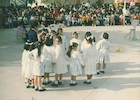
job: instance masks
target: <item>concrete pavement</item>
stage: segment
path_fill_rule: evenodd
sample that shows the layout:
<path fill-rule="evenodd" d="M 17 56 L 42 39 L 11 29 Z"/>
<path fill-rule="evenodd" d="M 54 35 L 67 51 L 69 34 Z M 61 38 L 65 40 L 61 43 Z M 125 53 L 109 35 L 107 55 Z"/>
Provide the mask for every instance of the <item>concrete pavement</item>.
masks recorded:
<path fill-rule="evenodd" d="M 99 40 L 99 36 L 100 36 L 102 32 L 107 32 L 111 35 L 109 40 L 111 43 L 110 53 L 111 63 L 107 65 L 106 72 L 105 74 L 98 75 L 94 75 L 92 80 L 92 84 L 91 85 L 87 85 L 83 84 L 83 82 L 86 78 L 86 76 L 82 75 L 77 77 L 77 79 L 78 85 L 74 87 L 70 87 L 69 84 L 70 79 L 70 75 L 68 72 L 64 77 L 63 85 L 57 88 L 52 87 L 48 85 L 44 87 L 48 90 L 44 92 L 37 92 L 32 89 L 26 89 L 25 86 L 23 77 L 21 75 L 21 57 L 23 49 L 23 43 L 20 43 L 16 41 L 15 35 L 15 31 L 12 29 L 0 29 L 0 100 L 140 100 L 140 26 L 137 26 L 137 34 L 138 40 L 136 41 L 132 41 L 128 39 L 124 39 L 123 36 L 129 32 L 132 27 L 130 26 L 119 26 L 91 27 L 87 27 L 81 26 L 83 27 L 75 27 L 65 28 L 64 30 L 66 37 L 67 35 L 68 42 L 71 38 L 71 34 L 70 33 L 75 31 L 79 31 L 80 35 L 79 37 L 83 40 L 84 33 L 87 31 L 92 31 L 95 36 L 97 41 Z M 119 47 L 121 51 L 117 52 L 115 51 L 116 47 Z M 51 80 L 54 80 L 54 74 L 51 74 Z"/>

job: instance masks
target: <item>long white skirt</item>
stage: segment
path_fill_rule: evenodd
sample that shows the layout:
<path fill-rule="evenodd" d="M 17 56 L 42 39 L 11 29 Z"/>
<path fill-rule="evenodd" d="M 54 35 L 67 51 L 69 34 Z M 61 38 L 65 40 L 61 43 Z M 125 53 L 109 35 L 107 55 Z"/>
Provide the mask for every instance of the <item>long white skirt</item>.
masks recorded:
<path fill-rule="evenodd" d="M 67 71 L 67 62 L 65 60 L 59 59 L 59 62 L 58 60 L 54 66 L 54 73 L 59 74 L 63 74 L 67 73 L 68 69 Z"/>
<path fill-rule="evenodd" d="M 104 63 L 102 62 L 106 63 L 109 63 L 110 61 L 109 52 L 106 50 L 100 50 L 102 51 L 98 51 L 97 54 L 96 62 L 99 63 Z"/>
<path fill-rule="evenodd" d="M 53 72 L 53 68 L 52 61 L 50 60 L 46 60 L 45 63 L 45 73 L 52 73 Z"/>
<path fill-rule="evenodd" d="M 96 74 L 96 61 L 95 63 L 94 59 L 88 59 L 85 63 L 85 68 L 84 68 L 86 76 L 87 75 L 91 75 Z"/>
<path fill-rule="evenodd" d="M 34 63 L 33 65 L 34 61 L 33 59 L 27 59 L 29 60 L 25 70 L 25 78 L 33 79 L 33 71 Z"/>
<path fill-rule="evenodd" d="M 82 70 L 80 62 L 79 62 L 75 60 L 76 61 L 72 61 L 70 64 L 70 71 L 71 75 L 77 76 L 78 75 L 82 74 Z"/>
<path fill-rule="evenodd" d="M 44 69 L 45 63 L 43 62 L 41 63 L 37 61 L 34 61 L 33 74 L 33 75 L 38 76 L 44 76 Z"/>

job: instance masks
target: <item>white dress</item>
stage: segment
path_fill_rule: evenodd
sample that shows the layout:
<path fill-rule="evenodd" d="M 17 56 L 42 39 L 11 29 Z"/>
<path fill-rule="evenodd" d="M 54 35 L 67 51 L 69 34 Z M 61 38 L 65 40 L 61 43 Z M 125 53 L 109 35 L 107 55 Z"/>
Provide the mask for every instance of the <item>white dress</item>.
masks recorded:
<path fill-rule="evenodd" d="M 45 64 L 44 68 L 45 67 L 44 69 L 45 73 L 49 73 L 53 72 L 52 60 L 53 56 L 52 53 L 53 55 L 53 51 L 52 46 L 47 46 L 45 45 L 43 49 L 43 53 L 45 60 L 44 58 Z"/>
<path fill-rule="evenodd" d="M 85 74 L 88 75 L 96 74 L 96 49 L 95 45 L 87 44 L 87 48 L 85 50 L 84 48 L 83 54 L 83 58 L 85 66 L 84 71 L 85 69 Z"/>
<path fill-rule="evenodd" d="M 26 76 L 25 75 L 27 64 L 27 52 L 29 51 L 25 50 L 24 50 L 22 54 L 22 63 L 21 61 L 22 67 L 22 76 Z"/>
<path fill-rule="evenodd" d="M 67 40 L 65 35 L 60 35 L 62 39 L 62 43 L 63 49 L 65 52 L 68 47 Z"/>
<path fill-rule="evenodd" d="M 85 39 L 82 41 L 81 48 L 82 53 L 84 50 L 85 49 L 86 49 L 88 44 L 87 43 L 86 39 Z M 92 44 L 95 44 L 93 41 Z"/>
<path fill-rule="evenodd" d="M 78 44 L 78 51 L 82 52 L 81 51 L 81 46 L 82 42 L 81 39 L 76 39 L 74 38 L 70 40 L 70 45 L 74 44 L 72 43 L 74 42 Z"/>
<path fill-rule="evenodd" d="M 33 56 L 29 54 L 32 52 L 28 51 L 27 50 L 27 54 L 26 58 L 27 62 L 27 66 L 25 70 L 26 70 L 25 75 L 26 78 L 33 79 L 33 71 L 34 63 Z"/>
<path fill-rule="evenodd" d="M 43 76 L 44 74 L 44 67 L 45 63 L 44 60 L 44 56 L 42 52 L 41 53 L 40 57 L 38 57 L 38 49 L 35 49 L 31 51 L 30 56 L 32 56 L 33 54 L 34 61 L 33 74 L 37 76 Z"/>
<path fill-rule="evenodd" d="M 87 42 L 85 38 L 82 42 L 81 46 L 81 50 L 83 53 L 84 49 L 88 48 L 87 47 Z"/>
<path fill-rule="evenodd" d="M 70 71 L 71 75 L 78 76 L 76 75 L 82 74 L 82 70 L 81 65 L 85 66 L 84 65 L 84 63 L 82 59 L 81 54 L 79 51 L 74 51 L 74 49 L 71 53 L 71 58 L 70 67 Z"/>
<path fill-rule="evenodd" d="M 66 57 L 62 44 L 58 45 L 57 44 L 55 48 L 55 52 L 54 55 L 55 53 L 53 60 L 54 64 L 55 62 L 54 68 L 54 72 L 57 74 L 63 74 L 67 72 L 67 64 L 66 59 L 65 55 Z"/>
<path fill-rule="evenodd" d="M 109 41 L 105 40 L 107 39 L 103 39 L 99 41 L 98 41 L 96 45 L 97 55 L 97 57 L 96 62 L 99 63 L 103 63 L 104 60 L 104 63 L 109 63 L 110 62 L 109 51 L 110 45 Z"/>

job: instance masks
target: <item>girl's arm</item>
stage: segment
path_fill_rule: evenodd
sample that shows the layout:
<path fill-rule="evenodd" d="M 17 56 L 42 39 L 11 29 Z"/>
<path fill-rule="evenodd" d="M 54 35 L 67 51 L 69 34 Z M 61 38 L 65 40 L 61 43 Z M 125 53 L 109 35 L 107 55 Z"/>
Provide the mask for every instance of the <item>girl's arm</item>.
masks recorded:
<path fill-rule="evenodd" d="M 36 50 L 31 51 L 30 55 L 33 56 L 34 60 L 39 61 L 41 64 L 42 60 L 43 59 L 39 59 L 42 57 L 38 57 L 38 50 L 34 49 Z"/>
<path fill-rule="evenodd" d="M 84 62 L 84 64 L 87 58 L 87 50 L 84 50 L 83 53 L 82 57 Z"/>
<path fill-rule="evenodd" d="M 97 42 L 96 46 L 96 50 L 99 51 L 101 47 L 101 45 L 100 41 L 98 42 Z"/>
<path fill-rule="evenodd" d="M 78 58 L 82 66 L 84 66 L 85 65 L 80 52 L 78 52 Z"/>
<path fill-rule="evenodd" d="M 59 58 L 58 58 L 61 51 L 61 47 L 58 47 L 55 51 L 55 53 L 53 61 L 55 64 L 56 62 Z"/>

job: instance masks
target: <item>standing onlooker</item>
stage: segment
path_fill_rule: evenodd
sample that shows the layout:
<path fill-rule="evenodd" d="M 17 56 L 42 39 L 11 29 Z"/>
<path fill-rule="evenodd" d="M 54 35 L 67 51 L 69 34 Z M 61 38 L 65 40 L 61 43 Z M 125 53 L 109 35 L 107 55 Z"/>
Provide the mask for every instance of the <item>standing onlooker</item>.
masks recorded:
<path fill-rule="evenodd" d="M 8 18 L 8 26 L 9 28 L 13 28 L 12 17 L 10 15 Z"/>
<path fill-rule="evenodd" d="M 29 32 L 28 36 L 28 40 L 31 42 L 37 42 L 38 40 L 37 34 L 38 28 L 38 24 L 34 22 L 31 24 L 31 30 Z"/>
<path fill-rule="evenodd" d="M 115 18 L 113 11 L 110 16 L 110 25 L 115 25 L 115 23 L 114 16 Z"/>

